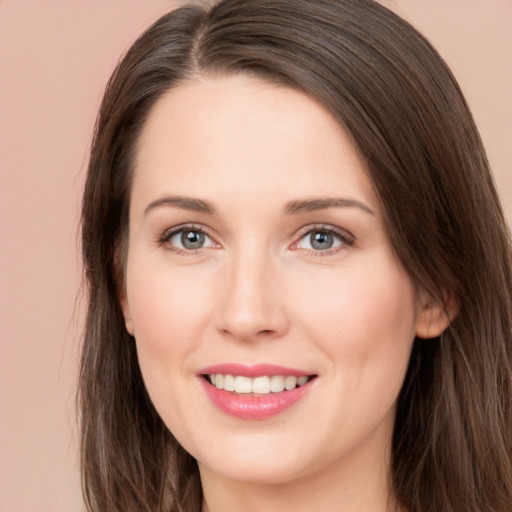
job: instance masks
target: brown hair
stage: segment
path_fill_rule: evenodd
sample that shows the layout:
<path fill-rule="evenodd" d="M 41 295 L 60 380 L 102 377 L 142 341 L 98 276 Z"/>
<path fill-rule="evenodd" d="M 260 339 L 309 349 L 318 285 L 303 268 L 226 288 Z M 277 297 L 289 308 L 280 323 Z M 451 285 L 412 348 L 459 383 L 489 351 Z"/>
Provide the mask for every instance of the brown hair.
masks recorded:
<path fill-rule="evenodd" d="M 414 281 L 439 301 L 450 295 L 459 301 L 459 314 L 445 332 L 435 340 L 415 340 L 409 368 L 399 399 L 392 448 L 391 486 L 400 503 L 411 512 L 506 512 L 512 507 L 512 264 L 510 239 L 483 148 L 469 109 L 450 71 L 432 46 L 407 23 L 372 0 L 222 0 L 211 7 L 187 6 L 163 16 L 136 41 L 116 69 L 108 85 L 96 125 L 83 201 L 82 222 L 83 254 L 89 299 L 78 394 L 81 417 L 81 457 L 84 495 L 90 512 L 200 511 L 202 497 L 197 466 L 193 458 L 180 447 L 157 414 L 145 390 L 132 337 L 126 331 L 117 296 L 122 274 L 120 258 L 127 234 L 130 184 L 136 139 L 154 104 L 164 93 L 181 82 L 198 75 L 250 74 L 300 90 L 321 102 L 352 138 L 383 205 L 389 237 L 398 257 Z"/>

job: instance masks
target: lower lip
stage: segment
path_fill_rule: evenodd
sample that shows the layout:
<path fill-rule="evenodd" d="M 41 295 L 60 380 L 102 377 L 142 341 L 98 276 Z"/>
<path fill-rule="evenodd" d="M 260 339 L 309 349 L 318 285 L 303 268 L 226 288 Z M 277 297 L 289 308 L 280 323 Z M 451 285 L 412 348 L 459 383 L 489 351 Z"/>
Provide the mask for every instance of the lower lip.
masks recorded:
<path fill-rule="evenodd" d="M 204 378 L 200 378 L 207 395 L 214 404 L 222 411 L 232 416 L 243 419 L 252 420 L 263 420 L 277 415 L 301 399 L 309 391 L 312 381 L 291 390 L 277 393 L 272 393 L 265 395 L 250 395 L 238 394 L 219 389 L 209 383 Z"/>

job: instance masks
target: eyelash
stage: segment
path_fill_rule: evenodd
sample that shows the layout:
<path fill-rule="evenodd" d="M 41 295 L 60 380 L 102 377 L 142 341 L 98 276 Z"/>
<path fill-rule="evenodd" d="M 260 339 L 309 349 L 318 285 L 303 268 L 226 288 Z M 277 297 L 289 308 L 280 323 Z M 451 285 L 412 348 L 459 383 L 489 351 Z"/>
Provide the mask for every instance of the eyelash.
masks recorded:
<path fill-rule="evenodd" d="M 334 248 L 321 250 L 304 249 L 309 256 L 320 257 L 330 256 L 347 247 L 352 247 L 355 242 L 355 237 L 347 231 L 335 228 L 332 226 L 323 225 L 319 224 L 300 229 L 295 242 L 289 247 L 293 250 L 300 250 L 300 247 L 296 247 L 305 237 L 315 232 L 329 234 L 340 240 L 340 244 Z M 172 237 L 177 234 L 189 231 L 202 234 L 210 239 L 214 244 L 218 245 L 205 229 L 200 226 L 192 224 L 186 224 L 173 227 L 163 232 L 158 241 L 158 246 L 166 246 L 167 249 L 179 255 L 194 255 L 198 254 L 200 250 L 206 247 L 195 249 L 182 249 L 176 246 L 168 245 Z"/>
<path fill-rule="evenodd" d="M 299 232 L 297 236 L 297 241 L 292 244 L 291 248 L 294 250 L 299 250 L 300 248 L 296 247 L 299 243 L 302 240 L 307 236 L 316 232 L 328 234 L 333 236 L 340 240 L 340 244 L 334 248 L 321 250 L 303 249 L 307 252 L 308 256 L 319 257 L 324 257 L 333 255 L 346 248 L 354 246 L 355 242 L 355 238 L 351 233 L 329 225 L 316 224 L 318 225 L 308 226 Z"/>
<path fill-rule="evenodd" d="M 196 249 L 183 249 L 170 245 L 168 245 L 172 237 L 177 234 L 189 231 L 199 233 L 204 235 L 213 241 L 213 239 L 206 230 L 202 227 L 197 225 L 191 224 L 182 225 L 176 226 L 165 231 L 161 235 L 158 240 L 158 246 L 165 246 L 170 251 L 177 254 L 190 256 L 198 254 L 203 247 Z"/>

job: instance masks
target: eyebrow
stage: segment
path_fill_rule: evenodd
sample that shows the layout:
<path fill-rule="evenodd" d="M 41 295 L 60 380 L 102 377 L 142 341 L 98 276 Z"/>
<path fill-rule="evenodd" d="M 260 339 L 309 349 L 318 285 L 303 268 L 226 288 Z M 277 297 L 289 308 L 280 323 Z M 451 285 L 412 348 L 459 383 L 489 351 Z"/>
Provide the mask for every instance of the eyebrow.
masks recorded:
<path fill-rule="evenodd" d="M 285 214 L 290 215 L 305 213 L 331 208 L 358 208 L 374 217 L 375 214 L 367 205 L 355 199 L 349 198 L 314 198 L 312 199 L 295 200 L 288 202 L 284 209 Z M 144 211 L 144 216 L 153 209 L 163 206 L 171 206 L 210 215 L 214 215 L 217 211 L 212 204 L 204 200 L 182 196 L 167 196 L 158 199 L 150 203 Z"/>
<path fill-rule="evenodd" d="M 357 208 L 375 217 L 374 211 L 370 209 L 367 205 L 355 199 L 337 197 L 339 198 L 318 198 L 299 200 L 295 200 L 288 203 L 285 208 L 285 214 L 293 215 L 331 208 Z"/>
<path fill-rule="evenodd" d="M 181 196 L 166 196 L 151 202 L 144 211 L 145 216 L 149 211 L 162 206 L 172 206 L 191 211 L 212 215 L 216 213 L 216 211 L 212 204 L 206 201 L 200 199 Z"/>

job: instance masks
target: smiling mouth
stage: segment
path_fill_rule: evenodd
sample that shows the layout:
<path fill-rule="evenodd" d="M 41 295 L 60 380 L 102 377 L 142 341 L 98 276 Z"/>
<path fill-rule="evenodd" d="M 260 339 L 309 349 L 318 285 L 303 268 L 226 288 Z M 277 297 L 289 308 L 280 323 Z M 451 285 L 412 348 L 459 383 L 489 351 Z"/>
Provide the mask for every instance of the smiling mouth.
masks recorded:
<path fill-rule="evenodd" d="M 260 376 L 253 378 L 241 375 L 223 374 L 219 373 L 217 374 L 203 374 L 202 377 L 210 384 L 218 389 L 241 395 L 256 395 L 258 396 L 279 393 L 292 390 L 303 386 L 318 376 L 315 375 L 303 376 L 282 375 Z"/>

